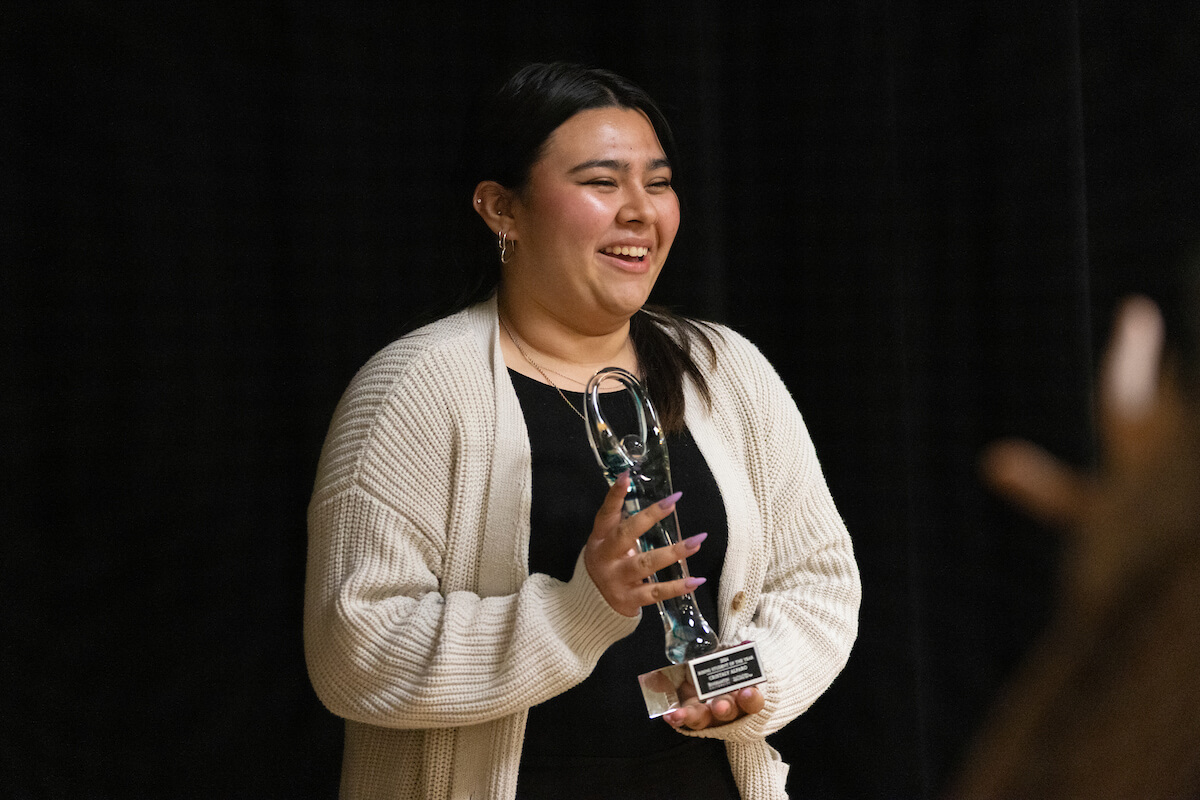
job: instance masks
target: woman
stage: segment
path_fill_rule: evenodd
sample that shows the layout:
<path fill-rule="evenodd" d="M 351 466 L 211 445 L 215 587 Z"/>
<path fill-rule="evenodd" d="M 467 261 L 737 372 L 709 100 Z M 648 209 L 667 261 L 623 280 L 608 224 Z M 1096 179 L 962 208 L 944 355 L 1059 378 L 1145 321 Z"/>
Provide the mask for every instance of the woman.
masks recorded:
<path fill-rule="evenodd" d="M 764 798 L 785 796 L 786 766 L 763 739 L 805 710 L 841 671 L 856 633 L 860 584 L 848 537 L 826 487 L 801 418 L 780 380 L 758 352 L 734 332 L 643 309 L 676 234 L 680 212 L 672 181 L 672 138 L 660 111 L 641 90 L 611 73 L 556 63 L 525 67 L 495 97 L 474 152 L 481 162 L 472 203 L 498 248 L 472 304 L 385 347 L 358 373 L 334 415 L 309 512 L 310 544 L 305 633 L 310 676 L 322 702 L 347 721 L 342 790 L 346 797 L 555 797 L 698 796 Z M 687 540 L 643 555 L 636 552 L 636 537 L 674 510 L 676 496 L 625 520 L 619 511 L 627 477 L 609 490 L 589 449 L 580 411 L 582 386 L 598 368 L 621 366 L 643 377 L 668 430 L 674 483 L 688 492 L 678 509 Z M 636 685 L 636 674 L 664 665 L 662 626 L 643 606 L 694 590 L 725 644 L 756 640 L 765 665 L 766 684 L 648 720 Z M 644 579 L 684 556 L 696 578 L 657 584 Z"/>

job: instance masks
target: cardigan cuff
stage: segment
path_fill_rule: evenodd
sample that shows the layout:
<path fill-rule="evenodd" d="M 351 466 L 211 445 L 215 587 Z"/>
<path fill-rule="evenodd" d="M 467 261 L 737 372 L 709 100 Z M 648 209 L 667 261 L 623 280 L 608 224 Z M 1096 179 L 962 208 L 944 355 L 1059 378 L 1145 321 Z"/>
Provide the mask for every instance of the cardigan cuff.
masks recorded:
<path fill-rule="evenodd" d="M 610 606 L 592 580 L 584 563 L 582 552 L 577 560 L 572 579 L 566 583 L 557 582 L 556 590 L 547 597 L 546 618 L 560 641 L 574 653 L 576 657 L 593 665 L 610 645 L 633 632 L 641 621 L 641 612 L 631 617 L 619 613 Z"/>

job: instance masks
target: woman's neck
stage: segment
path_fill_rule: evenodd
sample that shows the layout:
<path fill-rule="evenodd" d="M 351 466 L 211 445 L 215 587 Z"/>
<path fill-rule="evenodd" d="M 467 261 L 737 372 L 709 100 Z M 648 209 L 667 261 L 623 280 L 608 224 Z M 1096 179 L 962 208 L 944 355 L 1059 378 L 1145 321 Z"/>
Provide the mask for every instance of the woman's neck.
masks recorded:
<path fill-rule="evenodd" d="M 498 301 L 501 329 L 501 346 L 507 367 L 536 380 L 580 391 L 593 374 L 604 367 L 615 366 L 637 373 L 637 359 L 629 334 L 629 320 L 624 320 L 609 330 L 587 330 L 570 320 L 524 304 L 510 302 L 501 294 Z"/>

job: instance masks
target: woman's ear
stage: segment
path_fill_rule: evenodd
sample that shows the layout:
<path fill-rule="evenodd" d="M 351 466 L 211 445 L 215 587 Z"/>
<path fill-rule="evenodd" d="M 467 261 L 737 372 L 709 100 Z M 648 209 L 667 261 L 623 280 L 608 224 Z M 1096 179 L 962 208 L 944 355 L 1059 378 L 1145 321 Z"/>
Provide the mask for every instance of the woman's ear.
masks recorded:
<path fill-rule="evenodd" d="M 510 241 L 516 241 L 515 220 L 512 213 L 513 195 L 511 191 L 495 181 L 483 181 L 478 184 L 473 195 L 472 202 L 475 210 L 494 233 L 505 232 Z"/>

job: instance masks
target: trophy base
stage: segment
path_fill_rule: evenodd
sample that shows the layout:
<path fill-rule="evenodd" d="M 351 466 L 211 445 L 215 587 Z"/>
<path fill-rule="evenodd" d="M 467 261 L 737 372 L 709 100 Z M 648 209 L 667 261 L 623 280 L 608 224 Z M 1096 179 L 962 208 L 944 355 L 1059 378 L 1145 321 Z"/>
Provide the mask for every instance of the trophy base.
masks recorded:
<path fill-rule="evenodd" d="M 701 701 L 723 694 L 730 693 L 765 681 L 759 655 L 755 643 L 749 642 L 640 675 L 638 679 L 650 718 L 654 719 L 681 707 L 686 699 L 694 695 Z"/>

